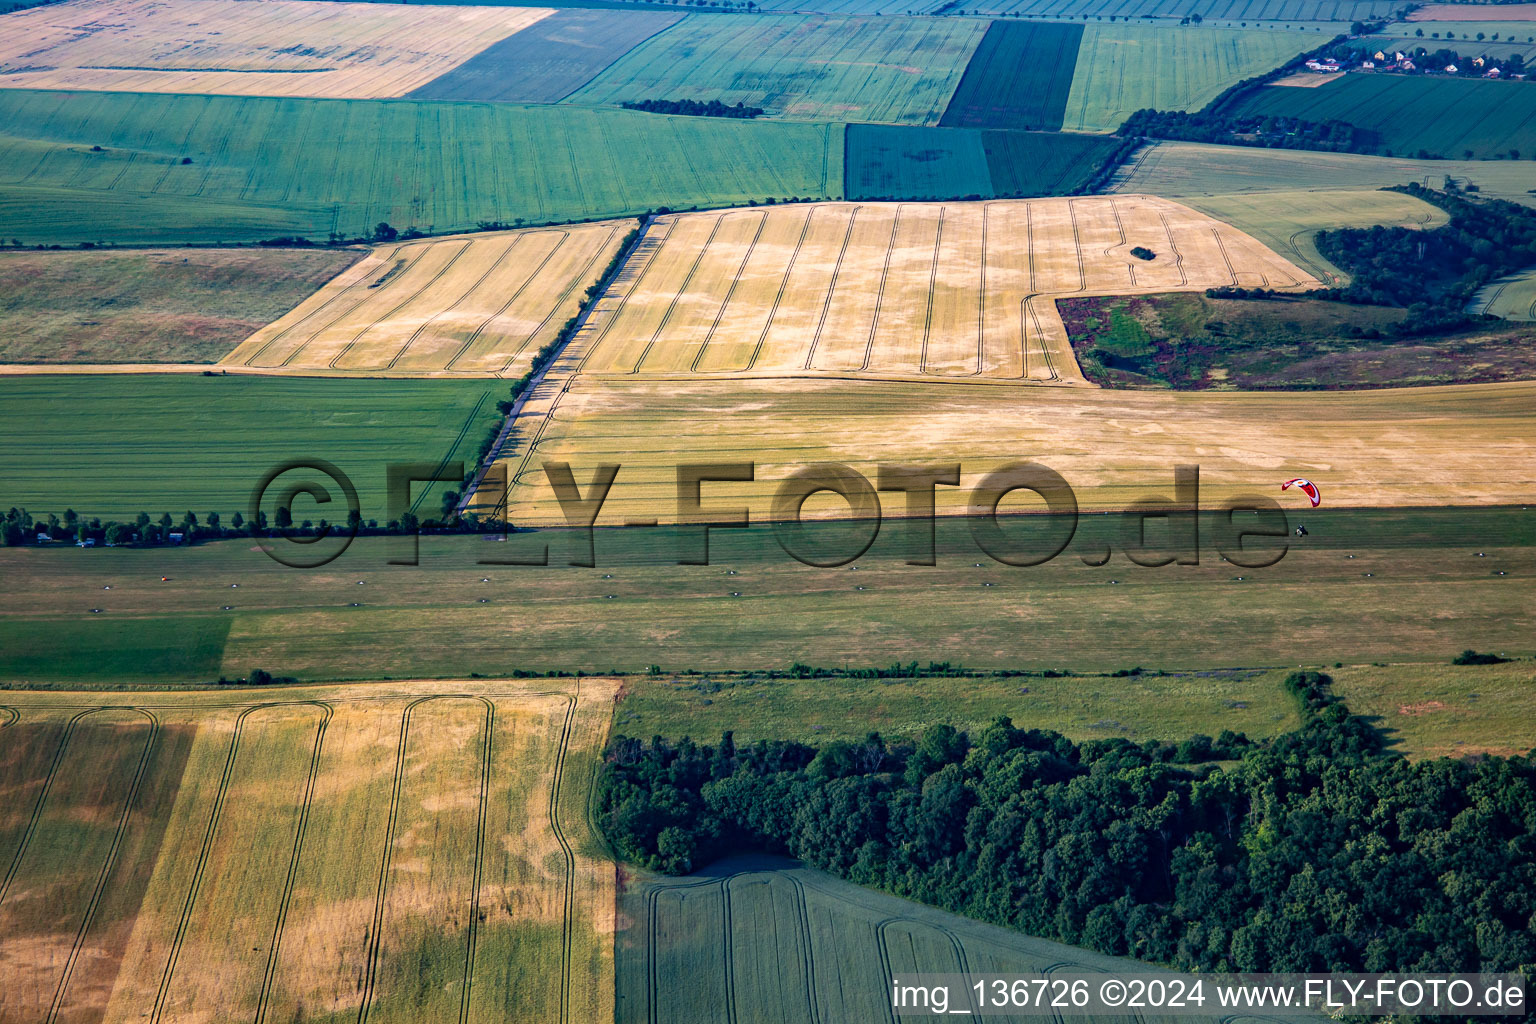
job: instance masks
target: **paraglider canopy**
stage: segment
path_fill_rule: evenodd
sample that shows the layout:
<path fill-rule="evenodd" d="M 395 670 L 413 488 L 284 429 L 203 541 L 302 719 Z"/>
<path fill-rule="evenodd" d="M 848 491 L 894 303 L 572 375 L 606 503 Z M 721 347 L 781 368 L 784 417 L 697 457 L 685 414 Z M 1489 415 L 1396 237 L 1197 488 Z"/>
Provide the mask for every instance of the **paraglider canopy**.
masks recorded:
<path fill-rule="evenodd" d="M 1285 491 L 1294 486 L 1306 494 L 1313 508 L 1319 506 L 1321 501 L 1320 492 L 1315 484 L 1304 478 L 1292 478 L 1281 485 L 1281 490 Z"/>

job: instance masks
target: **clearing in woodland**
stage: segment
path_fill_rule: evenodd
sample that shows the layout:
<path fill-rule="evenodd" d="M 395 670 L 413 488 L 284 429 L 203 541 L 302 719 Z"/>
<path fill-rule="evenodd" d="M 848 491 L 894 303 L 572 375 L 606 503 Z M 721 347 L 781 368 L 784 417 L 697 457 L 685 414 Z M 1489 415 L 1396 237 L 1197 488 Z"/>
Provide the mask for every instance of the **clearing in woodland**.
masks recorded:
<path fill-rule="evenodd" d="M 636 222 L 612 221 L 589 224 L 469 235 L 380 246 L 279 320 L 257 331 L 222 361 L 224 365 L 309 372 L 314 370 L 365 373 L 457 373 L 516 377 L 528 369 L 538 349 L 552 340 L 616 253 L 624 235 Z"/>
<path fill-rule="evenodd" d="M 1114 294 L 1238 285 L 1285 289 L 1312 286 L 1313 279 L 1241 232 L 1165 199 L 1126 196 L 944 204 L 846 203 L 798 205 L 662 216 L 597 307 L 575 343 L 582 373 L 626 377 L 810 376 L 974 379 L 1028 382 L 1081 382 L 1051 297 L 1066 294 Z M 1131 255 L 1137 246 L 1153 251 L 1151 261 Z"/>
<path fill-rule="evenodd" d="M 538 7 L 414 7 L 359 3 L 307 3 L 290 0 L 79 0 L 9 15 L 0 49 L 0 87 L 346 98 L 395 98 L 442 75 L 474 54 L 554 12 Z"/>
<path fill-rule="evenodd" d="M 593 857 L 586 801 L 616 692 L 610 680 L 567 681 L 402 683 L 240 692 L 138 693 L 124 701 L 83 693 L 11 694 L 0 734 L 0 786 L 13 795 L 0 810 L 0 850 L 12 867 L 0 888 L 8 983 L 0 993 L 0 1020 L 91 1019 L 114 1021 L 292 1020 L 339 1017 L 378 1022 L 430 1019 L 596 1021 L 613 1018 L 613 865 Z"/>

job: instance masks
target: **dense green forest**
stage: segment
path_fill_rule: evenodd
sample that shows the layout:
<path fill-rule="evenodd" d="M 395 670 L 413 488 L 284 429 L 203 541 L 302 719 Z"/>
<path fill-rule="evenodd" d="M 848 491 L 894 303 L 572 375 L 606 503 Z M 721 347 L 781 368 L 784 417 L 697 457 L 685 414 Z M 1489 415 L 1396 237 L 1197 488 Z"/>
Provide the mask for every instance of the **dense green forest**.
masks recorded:
<path fill-rule="evenodd" d="M 1302 712 L 1299 730 L 1260 744 L 1229 733 L 1172 744 L 1111 739 L 1077 743 L 1053 732 L 1017 729 L 1003 717 L 973 736 L 935 725 L 914 743 L 891 743 L 872 733 L 863 743 L 832 742 L 818 748 L 785 741 L 737 747 L 728 733 L 718 745 L 614 737 L 599 782 L 601 824 L 621 856 L 656 870 L 682 874 L 739 849 L 785 853 L 843 878 L 1050 939 L 1191 969 L 1255 971 L 1507 970 L 1536 961 L 1536 763 L 1531 756 L 1412 762 L 1387 750 L 1379 733 L 1332 695 L 1328 676 L 1304 671 L 1285 681 Z"/>
<path fill-rule="evenodd" d="M 1452 192 L 1429 189 L 1415 183 L 1394 189 L 1436 205 L 1450 214 L 1450 223 L 1429 231 L 1398 227 L 1349 228 L 1319 231 L 1316 241 L 1320 253 L 1352 276 L 1348 287 L 1314 295 L 1362 304 L 1405 307 L 1410 315 L 1393 330 L 1401 335 L 1416 335 L 1454 328 L 1477 318 L 1463 312 L 1473 295 L 1491 280 L 1536 263 L 1536 210 L 1503 200 L 1472 198 Z"/>

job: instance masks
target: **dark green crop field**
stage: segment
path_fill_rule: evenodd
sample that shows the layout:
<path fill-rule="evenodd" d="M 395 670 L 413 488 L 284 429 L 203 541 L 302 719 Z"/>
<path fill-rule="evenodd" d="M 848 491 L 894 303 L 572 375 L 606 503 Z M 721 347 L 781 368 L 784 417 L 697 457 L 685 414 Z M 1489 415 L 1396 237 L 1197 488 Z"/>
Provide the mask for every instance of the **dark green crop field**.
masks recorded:
<path fill-rule="evenodd" d="M 1061 129 L 1084 27 L 1074 24 L 994 21 L 974 54 L 940 122 L 942 126 L 1044 130 L 1052 131 Z"/>
<path fill-rule="evenodd" d="M 1441 157 L 1449 159 L 1480 159 L 1507 158 L 1514 149 L 1527 161 L 1536 156 L 1536 86 L 1527 82 L 1506 82 L 1418 76 L 1353 73 L 1315 88 L 1266 86 L 1243 100 L 1232 113 L 1289 116 L 1314 121 L 1341 120 L 1377 134 L 1381 151 L 1402 157 Z"/>
<path fill-rule="evenodd" d="M 364 519 L 385 519 L 385 466 L 390 462 L 436 462 L 452 458 L 473 461 L 484 435 L 498 420 L 494 400 L 505 397 L 505 388 L 495 381 L 340 379 L 219 375 L 80 375 L 0 376 L 0 507 L 21 506 L 41 517 L 71 508 L 88 518 L 131 520 L 141 511 L 151 515 L 218 512 L 225 519 L 246 508 L 252 490 L 264 473 L 284 460 L 318 458 L 335 463 L 355 481 Z M 313 515 L 344 522 L 346 506 L 335 496 L 340 512 L 321 507 Z M 436 515 L 437 493 L 429 495 Z"/>
<path fill-rule="evenodd" d="M 0 232 L 28 243 L 219 241 L 370 232 L 379 221 L 436 233 L 473 228 L 482 221 L 531 224 L 612 217 L 654 208 L 733 205 L 771 197 L 840 197 L 842 126 L 818 123 L 768 123 L 554 106 L 269 98 L 0 90 Z"/>
<path fill-rule="evenodd" d="M 949 199 L 1067 195 L 1086 181 L 1116 143 L 1111 138 L 1060 133 L 952 128 L 929 128 L 852 124 L 847 127 L 844 192 L 848 199 Z"/>

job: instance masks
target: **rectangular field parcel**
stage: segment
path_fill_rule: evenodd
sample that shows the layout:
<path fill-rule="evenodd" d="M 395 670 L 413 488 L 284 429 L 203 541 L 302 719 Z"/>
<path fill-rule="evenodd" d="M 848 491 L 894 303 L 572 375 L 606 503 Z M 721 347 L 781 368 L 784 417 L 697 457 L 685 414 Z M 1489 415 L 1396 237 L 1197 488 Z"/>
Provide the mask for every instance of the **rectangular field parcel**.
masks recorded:
<path fill-rule="evenodd" d="M 252 489 L 269 469 L 293 459 L 326 459 L 350 476 L 359 492 L 362 518 L 386 521 L 386 466 L 392 462 L 473 461 L 483 436 L 500 420 L 493 403 L 506 392 L 494 381 L 333 379 L 234 375 L 0 375 L 0 470 L 7 504 L 61 513 L 71 506 L 83 516 L 131 522 L 138 513 L 181 515 L 190 508 L 202 519 L 212 510 L 227 521 L 236 510 L 246 514 Z M 324 506 L 295 502 L 295 517 L 346 522 L 346 504 L 331 482 L 332 503 Z M 438 491 L 419 484 L 412 495 L 437 514 Z M 59 410 L 88 410 L 88 414 L 64 417 Z"/>
<path fill-rule="evenodd" d="M 1160 142 L 1143 148 L 1116 175 L 1113 191 L 1155 194 L 1172 198 L 1258 192 L 1293 192 L 1301 190 L 1348 190 L 1373 191 L 1386 186 L 1416 182 L 1431 188 L 1445 188 L 1447 177 L 1460 188 L 1475 185 L 1480 195 L 1533 205 L 1536 201 L 1536 161 L 1506 161 L 1423 160 L 1336 153 L 1277 150 L 1180 142 Z"/>
<path fill-rule="evenodd" d="M 0 87 L 365 98 L 396 97 L 432 80 L 484 48 L 540 20 L 552 11 L 531 7 L 410 7 L 363 3 L 308 3 L 291 0 L 75 0 L 7 16 L 0 46 Z"/>
<path fill-rule="evenodd" d="M 844 194 L 851 199 L 964 199 L 1070 194 L 1085 183 L 1115 144 L 1106 138 L 1050 132 L 849 124 L 846 130 L 845 177 Z"/>
<path fill-rule="evenodd" d="M 1082 42 L 1064 111 L 1065 128 L 1092 131 L 1114 131 L 1137 109 L 1192 110 L 1200 108 L 1238 81 L 1266 73 L 1318 44 L 1313 35 L 1272 28 L 1237 29 L 1188 26 L 1105 24 L 1095 22 L 1082 27 Z"/>
<path fill-rule="evenodd" d="M 459 373 L 516 377 L 527 370 L 540 347 L 550 342 L 615 255 L 626 231 L 637 225 L 632 221 L 611 221 L 567 227 L 478 234 L 381 246 L 280 319 L 263 327 L 221 361 L 229 366 L 370 373 Z"/>
<path fill-rule="evenodd" d="M 939 124 L 950 127 L 1003 128 L 1055 131 L 1060 130 L 1084 29 L 1078 25 L 1048 23 L 1043 24 L 999 21 L 991 22 Z"/>
<path fill-rule="evenodd" d="M 200 249 L 16 252 L 0 255 L 0 363 L 193 363 L 218 361 L 254 331 L 291 310 L 323 284 L 362 257 L 358 250 L 278 249 Z"/>
<path fill-rule="evenodd" d="M 216 694 L 137 694 L 129 707 L 107 707 L 93 694 L 10 695 L 0 736 L 0 779 L 15 798 L 0 813 L 0 846 L 17 868 L 0 894 L 8 983 L 0 994 L 0 1020 L 124 1020 L 201 1021 L 216 1006 L 221 1019 L 516 1020 L 602 1021 L 613 1014 L 614 868 L 593 857 L 585 807 L 595 760 L 604 740 L 614 687 L 606 680 L 580 682 L 407 684 Z"/>
<path fill-rule="evenodd" d="M 355 101 L 0 90 L 0 217 L 5 234 L 29 242 L 253 240 L 285 235 L 367 234 L 379 221 L 441 233 L 470 229 L 487 220 L 514 226 L 622 216 L 665 205 L 675 208 L 740 204 L 769 197 L 838 197 L 842 184 L 843 126 L 665 116 L 610 109 L 402 101 Z"/>
<path fill-rule="evenodd" d="M 634 49 L 569 98 L 575 104 L 616 104 L 627 101 L 691 99 L 763 107 L 771 114 L 801 119 L 927 124 L 937 121 L 982 33 L 982 23 L 969 19 L 858 19 L 803 17 L 745 18 L 735 15 L 694 14 Z"/>
<path fill-rule="evenodd" d="M 1279 288 L 1311 286 L 1313 279 L 1242 233 L 1174 203 L 1149 196 L 944 204 L 819 204 L 665 216 L 652 227 L 646 250 L 632 258 L 615 287 L 600 301 L 576 342 L 582 373 L 634 376 L 811 374 L 1081 382 L 1050 296 L 1190 289 L 1237 283 Z M 1129 255 L 1139 245 L 1160 254 L 1149 263 Z"/>
<path fill-rule="evenodd" d="M 531 26 L 491 46 L 454 69 L 414 90 L 410 98 L 436 100 L 554 103 L 570 95 L 635 46 L 677 22 L 682 15 L 649 11 L 591 10 L 560 9 Z"/>
<path fill-rule="evenodd" d="M 1527 83 L 1400 75 L 1351 73 L 1317 88 L 1302 89 L 1269 86 L 1249 94 L 1232 112 L 1242 114 L 1288 116 L 1314 121 L 1341 120 L 1378 134 L 1380 150 L 1398 156 L 1438 156 L 1448 158 L 1489 159 L 1517 152 L 1528 161 L 1536 152 L 1532 143 L 1532 130 L 1536 125 L 1536 90 Z"/>

